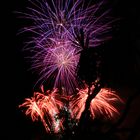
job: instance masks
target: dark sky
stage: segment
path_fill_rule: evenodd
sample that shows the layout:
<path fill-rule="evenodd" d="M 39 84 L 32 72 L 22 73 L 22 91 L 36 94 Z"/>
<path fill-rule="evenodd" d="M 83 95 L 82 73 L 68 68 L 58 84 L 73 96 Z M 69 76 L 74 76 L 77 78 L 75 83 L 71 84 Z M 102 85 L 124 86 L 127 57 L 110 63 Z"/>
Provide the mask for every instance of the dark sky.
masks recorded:
<path fill-rule="evenodd" d="M 14 11 L 23 10 L 27 4 L 26 0 L 6 0 L 4 4 L 1 4 L 2 11 L 3 17 L 1 29 L 3 30 L 2 37 L 3 35 L 1 48 L 4 48 L 4 51 L 2 53 L 2 62 L 4 59 L 4 66 L 5 70 L 4 70 L 6 77 L 4 75 L 4 84 L 5 88 L 6 100 L 8 98 L 9 105 L 7 105 L 6 109 L 8 121 L 11 124 L 6 124 L 7 129 L 14 132 L 10 134 L 15 134 L 14 138 L 22 140 L 28 140 L 31 132 L 31 135 L 40 129 L 35 126 L 39 124 L 33 124 L 30 119 L 26 118 L 24 114 L 18 109 L 18 105 L 23 102 L 25 97 L 31 97 L 33 92 L 33 87 L 35 80 L 34 76 L 31 71 L 28 71 L 28 66 L 24 59 L 23 51 L 22 53 L 21 49 L 23 42 L 23 37 L 15 36 L 18 30 L 22 24 L 16 16 Z M 139 16 L 140 10 L 140 6 L 138 0 L 128 1 L 130 0 L 112 0 L 112 4 L 113 14 L 118 17 L 121 17 L 122 20 L 120 21 L 119 25 L 113 28 L 119 28 L 117 32 L 113 33 L 113 37 L 112 41 L 110 41 L 106 47 L 105 52 L 105 70 L 107 79 L 111 86 L 118 88 L 123 89 L 125 93 L 124 93 L 123 97 L 127 96 L 126 90 L 130 91 L 130 92 L 134 90 L 138 91 L 139 86 L 140 74 L 140 14 Z M 138 104 L 132 109 L 136 113 L 138 109 Z M 11 135 L 7 135 L 9 140 Z M 24 21 L 22 20 L 22 21 L 24 25 Z M 131 123 L 131 118 L 129 120 Z M 9 108 L 14 107 L 11 109 Z"/>

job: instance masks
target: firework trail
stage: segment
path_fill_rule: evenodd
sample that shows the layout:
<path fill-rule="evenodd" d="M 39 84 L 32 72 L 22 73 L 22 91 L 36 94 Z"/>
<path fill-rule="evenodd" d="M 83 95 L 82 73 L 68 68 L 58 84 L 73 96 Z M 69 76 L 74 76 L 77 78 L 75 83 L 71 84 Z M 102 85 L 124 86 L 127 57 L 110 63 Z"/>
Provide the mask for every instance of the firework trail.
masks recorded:
<path fill-rule="evenodd" d="M 42 85 L 44 81 L 48 82 L 52 79 L 55 88 L 64 87 L 67 94 L 73 93 L 73 88 L 77 87 L 76 74 L 76 68 L 79 60 L 79 56 L 81 51 L 84 47 L 94 47 L 98 46 L 102 43 L 111 37 L 107 34 L 111 29 L 111 25 L 113 21 L 108 15 L 110 10 L 104 10 L 103 12 L 99 12 L 100 9 L 102 9 L 103 2 L 98 3 L 93 5 L 91 1 L 87 2 L 84 0 L 52 0 L 48 2 L 47 0 L 30 0 L 32 7 L 27 7 L 28 11 L 27 13 L 20 13 L 22 18 L 31 20 L 34 24 L 29 27 L 25 27 L 18 33 L 29 32 L 33 35 L 27 43 L 27 47 L 25 47 L 25 50 L 29 51 L 34 55 L 30 57 L 32 64 L 32 69 L 37 70 L 40 76 L 38 80 Z"/>
<path fill-rule="evenodd" d="M 33 97 L 29 98 L 26 98 L 24 103 L 19 106 L 20 107 L 22 107 L 27 108 L 25 114 L 27 115 L 31 115 L 32 120 L 35 121 L 39 120 L 39 118 L 40 118 L 47 132 L 52 132 L 57 133 L 64 129 L 63 128 L 62 122 L 63 124 L 63 118 L 61 119 L 60 120 L 58 116 L 59 112 L 59 109 L 63 107 L 64 106 L 62 102 L 61 103 L 62 98 L 66 98 L 64 97 L 59 95 L 56 89 L 52 90 L 54 91 L 46 91 L 46 95 L 42 93 L 36 92 L 35 92 Z M 42 90 L 44 90 L 43 87 Z"/>
<path fill-rule="evenodd" d="M 91 115 L 93 119 L 97 117 L 103 116 L 105 120 L 106 119 L 114 119 L 116 115 L 118 115 L 120 114 L 118 110 L 115 106 L 115 103 L 123 103 L 122 99 L 117 95 L 116 96 L 115 92 L 110 89 L 108 89 L 102 88 L 98 94 L 92 100 L 90 104 L 90 109 Z M 78 120 L 80 119 L 81 115 L 85 108 L 85 104 L 87 99 L 89 95 L 88 94 L 88 88 L 84 88 L 86 89 L 79 90 L 78 94 L 77 95 L 73 95 L 72 99 L 71 97 L 70 108 L 72 113 L 71 114 L 72 118 L 76 118 Z M 93 90 L 94 90 L 93 86 L 92 89 Z"/>

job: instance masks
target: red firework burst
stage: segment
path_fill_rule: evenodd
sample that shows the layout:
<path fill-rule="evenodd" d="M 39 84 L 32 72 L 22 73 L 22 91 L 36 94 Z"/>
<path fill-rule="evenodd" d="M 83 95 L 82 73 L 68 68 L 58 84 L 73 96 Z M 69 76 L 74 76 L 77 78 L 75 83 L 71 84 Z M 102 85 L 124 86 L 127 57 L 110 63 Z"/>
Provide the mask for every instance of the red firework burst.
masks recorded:
<path fill-rule="evenodd" d="M 105 119 L 114 119 L 115 116 L 120 114 L 118 110 L 115 106 L 115 103 L 123 103 L 122 99 L 117 95 L 116 96 L 115 92 L 110 89 L 102 88 L 98 94 L 92 100 L 90 104 L 90 109 L 91 115 L 93 119 L 98 116 L 98 117 L 103 115 Z M 88 87 L 84 88 L 86 89 L 79 90 L 78 94 L 73 96 L 72 96 L 70 104 L 71 114 L 72 118 L 76 118 L 78 120 L 80 119 L 81 115 L 85 108 L 85 104 L 88 97 L 89 96 L 88 91 Z M 92 86 L 90 90 L 91 90 L 91 94 L 90 92 L 91 95 L 94 89 L 94 86 Z"/>
<path fill-rule="evenodd" d="M 62 106 L 63 108 L 63 103 L 62 103 L 59 95 L 57 89 L 52 90 L 54 91 L 46 91 L 47 95 L 37 92 L 35 92 L 33 97 L 29 98 L 26 98 L 24 103 L 19 106 L 20 107 L 26 107 L 27 109 L 25 113 L 27 115 L 31 115 L 32 120 L 35 121 L 36 121 L 40 118 L 43 124 L 44 125 L 47 132 L 53 131 L 55 133 L 60 132 L 58 131 L 63 130 L 63 124 L 62 126 L 63 119 L 59 119 L 58 114 L 59 114 L 59 110 Z M 43 86 L 42 89 L 43 93 L 44 91 Z M 63 99 L 64 97 L 62 96 L 61 98 Z"/>

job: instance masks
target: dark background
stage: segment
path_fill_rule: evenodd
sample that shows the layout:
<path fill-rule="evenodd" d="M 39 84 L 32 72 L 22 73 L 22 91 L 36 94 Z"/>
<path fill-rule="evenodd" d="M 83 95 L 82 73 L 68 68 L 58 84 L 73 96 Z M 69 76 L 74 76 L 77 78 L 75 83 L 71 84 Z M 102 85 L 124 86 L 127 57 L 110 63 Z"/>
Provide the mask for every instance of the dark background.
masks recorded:
<path fill-rule="evenodd" d="M 23 51 L 22 53 L 23 40 L 24 36 L 18 36 L 16 35 L 19 29 L 25 24 L 24 20 L 20 21 L 14 11 L 23 11 L 28 4 L 27 0 L 7 0 L 1 4 L 2 13 L 2 17 L 1 24 L 2 22 L 1 31 L 2 29 L 1 35 L 2 37 L 1 48 L 5 48 L 2 52 L 2 61 L 4 65 L 2 68 L 5 74 L 1 73 L 1 77 L 4 77 L 4 80 L 0 79 L 5 86 L 2 86 L 4 98 L 1 97 L 2 105 L 2 109 L 4 106 L 4 111 L 2 115 L 6 120 L 4 124 L 5 131 L 3 140 L 9 140 L 13 137 L 12 139 L 25 140 L 36 140 L 39 135 L 45 132 L 39 123 L 32 123 L 30 118 L 25 116 L 17 106 L 22 103 L 26 97 L 31 97 L 33 92 L 33 87 L 36 79 L 34 74 L 28 70 L 29 68 L 28 63 L 25 61 Z M 116 25 L 112 28 L 114 28 L 113 39 L 105 47 L 104 59 L 105 63 L 105 75 L 107 81 L 111 87 L 115 88 L 119 91 L 122 98 L 126 99 L 133 94 L 140 91 L 139 88 L 140 84 L 140 14 L 139 16 L 140 10 L 139 0 L 130 1 L 126 0 L 112 0 L 111 5 L 113 12 L 114 16 L 121 17 L 120 25 Z M 134 126 L 135 122 L 140 115 L 140 109 L 139 111 L 140 103 L 140 97 L 134 100 L 131 106 L 128 116 L 125 121 L 122 125 L 122 127 L 128 127 L 130 128 Z M 121 134 L 123 140 L 125 140 L 128 134 L 124 133 L 126 134 Z M 138 133 L 140 128 L 140 127 L 137 127 Z M 137 139 L 140 139 L 140 136 L 137 136 Z"/>

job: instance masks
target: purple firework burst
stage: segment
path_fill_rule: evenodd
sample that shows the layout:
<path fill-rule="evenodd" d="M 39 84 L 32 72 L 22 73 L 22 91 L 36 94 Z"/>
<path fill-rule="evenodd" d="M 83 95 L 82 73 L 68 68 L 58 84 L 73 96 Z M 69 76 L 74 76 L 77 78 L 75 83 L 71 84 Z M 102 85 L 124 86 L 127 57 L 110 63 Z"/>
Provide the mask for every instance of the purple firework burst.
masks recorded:
<path fill-rule="evenodd" d="M 68 94 L 73 92 L 74 88 L 78 86 L 76 78 L 76 68 L 78 64 L 80 55 L 79 51 L 80 52 L 83 48 L 83 46 L 88 47 L 94 47 L 98 46 L 103 42 L 109 39 L 111 37 L 107 33 L 110 31 L 113 20 L 108 16 L 109 10 L 102 12 L 98 12 L 103 4 L 103 2 L 98 3 L 93 5 L 91 0 L 88 3 L 84 0 L 49 0 L 51 1 L 43 0 L 30 0 L 32 7 L 27 7 L 28 11 L 27 13 L 20 13 L 22 18 L 29 19 L 33 21 L 33 25 L 21 29 L 20 33 L 27 32 L 32 32 L 32 38 L 28 41 L 27 46 L 31 46 L 26 49 L 35 53 L 31 58 L 33 63 L 32 68 L 38 70 L 40 75 L 39 82 L 40 80 L 42 84 L 45 81 L 52 81 L 55 88 L 64 87 Z M 82 38 L 81 29 L 85 35 Z M 88 45 L 85 43 L 88 37 Z M 84 42 L 84 45 L 81 45 L 81 42 Z"/>
<path fill-rule="evenodd" d="M 43 81 L 47 80 L 47 83 L 51 82 L 54 86 L 54 88 L 59 88 L 57 89 L 64 88 L 66 93 L 68 94 L 72 94 L 72 93 L 76 88 L 78 85 L 76 78 L 76 73 L 75 73 L 77 65 L 77 63 L 79 59 L 79 53 L 78 55 L 77 50 L 75 47 L 74 48 L 70 42 L 65 40 L 64 42 L 60 41 L 53 44 L 55 45 L 48 48 L 44 48 L 44 50 L 40 52 L 39 51 L 35 57 L 35 58 L 39 58 L 35 61 L 33 61 L 32 69 L 33 68 L 35 68 L 40 70 L 40 79 L 37 81 Z"/>

